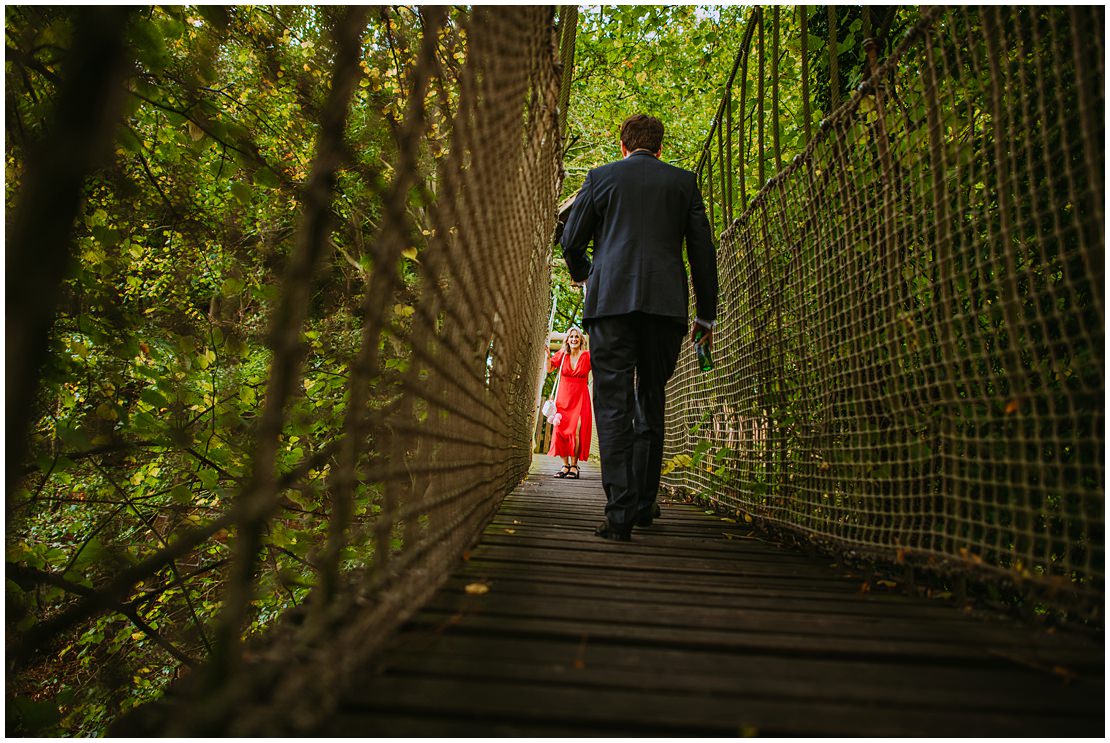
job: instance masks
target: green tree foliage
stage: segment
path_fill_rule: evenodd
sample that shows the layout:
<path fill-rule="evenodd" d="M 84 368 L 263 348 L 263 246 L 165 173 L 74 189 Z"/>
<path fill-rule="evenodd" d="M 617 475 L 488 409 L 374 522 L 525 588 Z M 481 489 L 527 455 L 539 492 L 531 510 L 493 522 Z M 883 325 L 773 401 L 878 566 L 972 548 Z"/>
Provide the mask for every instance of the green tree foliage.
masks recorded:
<path fill-rule="evenodd" d="M 738 6 L 714 7 L 686 6 L 630 6 L 593 7 L 582 11 L 578 31 L 574 77 L 569 114 L 565 193 L 576 191 L 589 169 L 619 158 L 619 127 L 624 118 L 635 113 L 646 113 L 660 118 L 666 127 L 663 160 L 692 170 L 718 103 L 742 33 L 742 20 L 749 10 Z"/>
<path fill-rule="evenodd" d="M 249 454 L 268 375 L 267 330 L 297 222 L 335 52 L 329 31 L 341 10 L 312 7 L 149 7 L 132 13 L 125 32 L 134 67 L 125 79 L 124 114 L 108 160 L 87 182 L 80 214 L 73 227 L 74 252 L 41 378 L 26 460 L 18 463 L 18 485 L 9 498 L 7 540 L 9 651 L 95 586 L 101 586 L 193 528 L 221 518 L 249 473 Z M 357 311 L 372 266 L 364 247 L 381 217 L 380 186 L 391 179 L 396 147 L 392 133 L 403 111 L 421 20 L 409 7 L 376 11 L 364 40 L 360 79 L 347 129 L 349 160 L 338 174 L 333 259 L 318 281 L 303 342 L 309 354 L 277 456 L 280 472 L 307 471 L 301 485 L 282 495 L 282 512 L 266 534 L 259 593 L 252 606 L 252 633 L 303 600 L 315 578 L 314 554 L 327 530 L 327 447 L 342 424 L 349 364 L 359 342 Z M 159 694 L 168 681 L 207 656 L 233 535 L 220 529 L 205 543 L 137 584 L 121 604 L 63 634 L 8 679 L 9 731 L 21 733 L 99 734 L 117 714 Z M 77 29 L 72 8 L 19 7 L 6 12 L 7 56 L 6 204 L 17 202 L 27 153 L 46 131 Z M 386 339 L 382 348 L 387 373 L 372 393 L 378 401 L 391 395 L 405 361 Z M 458 68 L 464 36 L 453 20 L 440 35 L 438 52 L 448 70 Z M 433 133 L 456 96 L 448 80 L 436 80 Z M 434 186 L 435 164 L 442 154 L 433 135 L 418 164 Z M 365 487 L 356 493 L 355 520 L 379 509 L 375 492 Z M 412 313 L 403 290 L 390 298 L 392 322 L 401 327 Z M 400 270 L 409 281 L 424 237 L 415 233 Z M 372 559 L 370 547 L 343 553 L 348 570 Z M 423 224 L 418 196 L 408 206 L 417 225 Z"/>

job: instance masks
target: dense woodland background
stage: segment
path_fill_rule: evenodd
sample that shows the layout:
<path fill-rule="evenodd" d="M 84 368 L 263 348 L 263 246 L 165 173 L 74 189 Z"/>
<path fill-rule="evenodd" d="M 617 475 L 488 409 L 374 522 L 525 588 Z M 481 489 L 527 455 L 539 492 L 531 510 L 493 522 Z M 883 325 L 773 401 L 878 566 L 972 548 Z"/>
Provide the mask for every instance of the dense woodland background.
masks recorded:
<path fill-rule="evenodd" d="M 268 373 L 266 335 L 299 216 L 335 49 L 329 30 L 340 10 L 328 7 L 184 7 L 139 8 L 120 15 L 128 68 L 106 111 L 87 111 L 90 121 L 108 115 L 100 158 L 81 190 L 73 250 L 29 418 L 30 431 L 8 462 L 6 588 L 9 659 L 22 637 L 120 569 L 140 561 L 186 529 L 222 515 L 250 470 L 248 454 Z M 99 735 L 122 713 L 161 694 L 169 682 L 208 656 L 230 553 L 226 531 L 138 586 L 122 605 L 84 622 L 7 675 L 8 733 Z M 692 170 L 698 160 L 743 34 L 747 10 L 739 7 L 623 6 L 581 9 L 565 146 L 564 197 L 578 188 L 589 169 L 619 157 L 618 124 L 630 113 L 651 112 L 667 124 L 663 159 Z M 383 216 L 375 185 L 390 177 L 397 155 L 394 138 L 420 38 L 421 16 L 410 7 L 392 6 L 373 10 L 346 137 L 352 163 L 339 173 L 333 260 L 318 283 L 305 340 L 310 351 L 279 453 L 279 469 L 290 472 L 321 452 L 342 426 L 349 366 L 359 341 L 359 306 L 375 268 L 360 241 Z M 6 207 L 13 214 L 29 181 L 27 158 L 57 126 L 57 94 L 70 78 L 84 11 L 78 8 L 12 7 L 6 8 Z M 307 486 L 283 492 L 282 513 L 265 537 L 262 591 L 252 606 L 252 634 L 304 600 L 317 575 L 312 561 L 328 527 L 327 459 L 311 468 Z M 862 8 L 843 5 L 837 14 L 838 90 L 830 90 L 828 54 L 813 54 L 808 79 L 813 125 L 860 83 L 865 65 Z M 799 45 L 823 51 L 830 34 L 825 6 L 782 7 L 783 59 L 796 60 Z M 557 331 L 579 318 L 579 303 L 557 251 L 553 265 Z M 876 8 L 870 18 L 885 50 L 917 16 L 913 8 Z M 436 49 L 447 70 L 466 63 L 466 34 L 453 10 Z M 790 62 L 780 69 L 783 109 L 800 111 L 802 72 Z M 796 115 L 780 132 L 786 159 L 804 149 L 806 128 Z M 434 139 L 420 151 L 419 168 L 430 175 L 444 152 Z M 393 305 L 393 321 L 402 325 L 413 311 L 403 291 L 381 299 Z M 356 492 L 355 517 L 380 509 L 371 489 Z M 418 241 L 405 254 L 409 279 L 423 247 Z M 399 369 L 403 363 L 386 334 L 381 351 Z M 435 192 L 409 200 L 410 218 L 421 224 L 421 201 Z M 347 568 L 363 565 L 366 556 L 353 549 L 343 555 Z M 441 103 L 449 107 L 457 92 L 444 80 Z M 747 172 L 749 195 L 761 186 L 755 168 Z M 8 370 L 34 361 L 8 357 Z M 798 33 L 804 13 L 809 34 Z"/>

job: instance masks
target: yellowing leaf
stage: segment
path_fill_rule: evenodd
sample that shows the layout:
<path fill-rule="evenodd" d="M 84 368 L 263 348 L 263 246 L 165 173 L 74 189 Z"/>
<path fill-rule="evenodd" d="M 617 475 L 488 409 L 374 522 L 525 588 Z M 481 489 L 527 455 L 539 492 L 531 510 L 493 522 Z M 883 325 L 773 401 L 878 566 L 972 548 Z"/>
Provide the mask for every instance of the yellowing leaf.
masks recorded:
<path fill-rule="evenodd" d="M 413 247 L 410 247 L 401 251 L 401 255 L 415 262 L 419 262 L 417 255 L 417 248 Z"/>
<path fill-rule="evenodd" d="M 414 308 L 410 306 L 398 304 L 395 304 L 393 309 L 395 314 L 400 317 L 408 317 L 414 314 Z"/>
<path fill-rule="evenodd" d="M 509 528 L 505 528 L 504 531 L 509 534 L 515 534 L 517 530 Z"/>
<path fill-rule="evenodd" d="M 465 590 L 467 594 L 476 595 L 482 595 L 488 593 L 490 589 L 488 585 L 483 583 L 472 583 L 465 586 Z"/>
<path fill-rule="evenodd" d="M 1060 665 L 1057 665 L 1052 668 L 1054 674 L 1058 675 L 1064 678 L 1067 683 L 1078 677 L 1076 673 L 1065 667 Z"/>

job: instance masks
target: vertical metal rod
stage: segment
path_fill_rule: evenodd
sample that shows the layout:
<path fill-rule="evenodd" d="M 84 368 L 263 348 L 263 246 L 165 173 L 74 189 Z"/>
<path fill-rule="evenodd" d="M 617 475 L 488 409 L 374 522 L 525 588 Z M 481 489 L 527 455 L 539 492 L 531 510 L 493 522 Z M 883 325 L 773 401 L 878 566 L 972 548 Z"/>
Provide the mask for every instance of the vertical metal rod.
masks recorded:
<path fill-rule="evenodd" d="M 830 110 L 834 110 L 839 103 L 840 91 L 838 64 L 837 15 L 836 6 L 830 5 L 827 7 L 828 21 L 828 41 L 830 76 Z"/>
<path fill-rule="evenodd" d="M 772 52 L 772 112 L 773 142 L 776 166 L 776 173 L 782 172 L 783 168 L 780 139 L 779 76 L 780 15 L 780 7 L 776 5 L 773 11 Z"/>
<path fill-rule="evenodd" d="M 734 193 L 735 189 L 735 175 L 733 165 L 733 118 L 732 111 L 733 105 L 731 85 L 726 92 L 726 105 L 725 109 L 726 123 L 726 144 L 725 148 L 726 160 L 726 168 L 728 175 L 728 187 L 727 194 L 728 214 L 727 221 L 730 225 L 734 219 L 735 205 Z"/>
<path fill-rule="evenodd" d="M 808 23 L 809 5 L 798 6 L 800 15 L 801 57 L 801 81 L 805 143 L 808 144 L 812 137 L 811 124 L 811 108 L 809 95 L 808 72 Z"/>
<path fill-rule="evenodd" d="M 715 222 L 714 194 L 713 187 L 713 162 L 711 141 L 706 143 L 707 171 L 707 178 L 709 189 L 708 197 L 709 217 L 710 224 L 716 233 Z"/>
<path fill-rule="evenodd" d="M 740 124 L 738 136 L 738 143 L 740 148 L 739 157 L 739 174 L 742 208 L 746 210 L 748 203 L 746 187 L 746 162 L 748 139 L 745 134 L 746 130 L 747 114 L 746 102 L 748 83 L 748 67 L 749 55 L 747 48 L 743 56 L 741 79 L 740 110 Z M 747 34 L 747 38 L 750 44 L 751 35 Z"/>
<path fill-rule="evenodd" d="M 760 7 L 758 13 L 758 86 L 757 98 L 758 114 L 758 134 L 756 152 L 758 159 L 759 189 L 761 189 L 766 180 L 764 151 L 765 147 L 764 117 L 765 95 L 764 83 L 765 75 L 765 49 L 763 11 Z"/>
<path fill-rule="evenodd" d="M 724 119 L 723 113 L 726 102 L 726 96 L 722 95 L 721 101 L 714 116 L 711 129 L 701 150 L 696 168 L 697 173 L 701 173 L 712 153 L 711 144 L 716 128 L 720 127 Z M 751 18 L 754 18 L 755 10 L 749 17 L 740 51 L 736 55 L 729 77 L 723 89 L 729 93 L 732 89 L 737 72 L 742 62 L 746 62 L 753 28 Z"/>
<path fill-rule="evenodd" d="M 721 203 L 722 231 L 726 228 L 730 221 L 730 215 L 731 209 L 728 200 L 726 181 L 727 173 L 725 166 L 724 148 L 723 115 L 717 125 L 717 153 L 718 173 Z"/>

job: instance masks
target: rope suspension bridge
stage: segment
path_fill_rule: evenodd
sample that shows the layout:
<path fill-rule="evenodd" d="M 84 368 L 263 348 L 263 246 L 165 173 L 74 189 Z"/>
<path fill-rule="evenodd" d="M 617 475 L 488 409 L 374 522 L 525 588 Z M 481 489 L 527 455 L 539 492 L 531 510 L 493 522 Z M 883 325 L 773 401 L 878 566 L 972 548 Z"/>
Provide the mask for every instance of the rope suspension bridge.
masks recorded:
<path fill-rule="evenodd" d="M 448 10 L 424 7 L 404 111 L 392 131 L 397 157 L 371 181 L 383 210 L 365 244 L 368 272 L 346 382 L 333 390 L 343 433 L 288 467 L 277 456 L 289 438 L 306 358 L 305 325 L 320 270 L 335 258 L 330 235 L 337 174 L 351 160 L 344 138 L 369 11 L 353 8 L 336 19 L 334 63 L 299 224 L 269 332 L 270 367 L 248 472 L 228 510 L 165 539 L 158 550 L 92 587 L 9 560 L 8 581 L 72 592 L 66 608 L 24 629 L 9 650 L 9 667 L 31 667 L 67 632 L 103 612 L 119 612 L 142 630 L 144 597 L 171 584 L 189 600 L 182 564 L 214 540 L 232 544 L 219 622 L 202 630 L 207 657 L 189 658 L 168 634 L 148 629 L 191 669 L 165 696 L 121 719 L 116 732 L 135 734 L 588 734 L 1099 735 L 1103 729 L 1104 481 L 1104 162 L 1103 8 L 927 8 L 899 40 L 864 8 L 867 60 L 853 93 L 840 101 L 837 7 L 828 6 L 827 48 L 785 36 L 779 8 L 753 8 L 696 170 L 719 244 L 720 306 L 713 372 L 703 374 L 686 351 L 668 390 L 663 516 L 626 546 L 590 536 L 605 501 L 595 463 L 585 464 L 581 481 L 552 480 L 553 466 L 537 459 L 537 405 L 552 302 L 551 275 L 577 17 L 575 6 L 476 8 L 465 13 L 458 65 L 438 52 Z M 268 543 L 293 520 L 317 534 L 304 601 L 249 639 Z M 289 514 L 299 492 L 325 493 L 327 512 Z M 782 69 L 800 69 L 802 96 L 780 97 Z M 14 255 L 31 244 L 17 226 L 8 245 Z M 987 609 L 1020 606 L 1022 622 Z M 434 171 L 418 167 L 428 150 L 436 152 Z M 48 332 L 29 321 L 21 337 Z"/>

